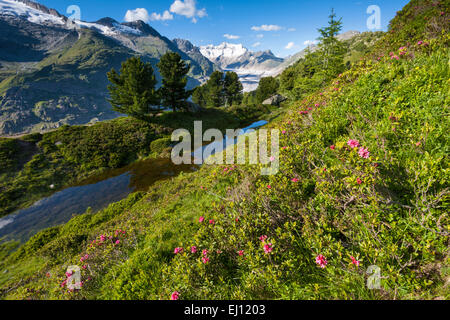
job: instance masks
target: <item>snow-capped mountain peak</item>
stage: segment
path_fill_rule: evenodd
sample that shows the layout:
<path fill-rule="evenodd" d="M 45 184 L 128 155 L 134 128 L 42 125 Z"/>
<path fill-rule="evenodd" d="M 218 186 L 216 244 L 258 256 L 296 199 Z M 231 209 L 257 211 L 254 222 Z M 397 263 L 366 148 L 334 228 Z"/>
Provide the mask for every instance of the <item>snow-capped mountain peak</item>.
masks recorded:
<path fill-rule="evenodd" d="M 228 58 L 238 58 L 244 55 L 249 52 L 242 44 L 233 44 L 225 42 L 217 46 L 212 45 L 212 44 L 205 46 L 200 47 L 201 53 L 210 60 L 214 60 L 221 57 Z"/>
<path fill-rule="evenodd" d="M 257 86 L 261 77 L 272 75 L 272 71 L 282 63 L 283 63 L 284 59 L 276 57 L 270 50 L 258 52 L 253 52 L 244 47 L 242 44 L 233 44 L 225 42 L 217 46 L 211 45 L 203 46 L 199 49 L 203 55 L 211 61 L 219 66 L 226 71 L 233 71 L 238 74 L 244 86 L 244 91 L 250 91 L 256 89 Z"/>
<path fill-rule="evenodd" d="M 36 3 L 35 7 L 30 6 L 31 2 L 24 1 L 4 0 L 0 0 L 0 14 L 2 15 L 18 17 L 24 18 L 30 22 L 38 24 L 49 24 L 63 25 L 66 23 L 64 17 L 57 14 L 56 11 L 50 13 L 50 9 L 45 12 L 39 9 L 40 5 Z"/>
<path fill-rule="evenodd" d="M 32 23 L 44 25 L 54 25 L 65 28 L 80 28 L 93 29 L 107 36 L 113 37 L 122 34 L 127 34 L 139 36 L 143 34 L 142 31 L 125 24 L 122 24 L 110 18 L 105 18 L 93 23 L 76 20 L 71 23 L 68 18 L 60 14 L 55 10 L 47 8 L 39 3 L 28 0 L 0 0 L 0 15 L 16 17 L 24 19 Z"/>
<path fill-rule="evenodd" d="M 106 25 L 97 23 L 93 23 L 75 20 L 74 22 L 79 28 L 93 29 L 107 36 L 115 36 L 120 34 L 124 34 L 141 35 L 142 33 L 141 31 L 125 25 L 117 23 L 113 23 L 110 25 Z"/>

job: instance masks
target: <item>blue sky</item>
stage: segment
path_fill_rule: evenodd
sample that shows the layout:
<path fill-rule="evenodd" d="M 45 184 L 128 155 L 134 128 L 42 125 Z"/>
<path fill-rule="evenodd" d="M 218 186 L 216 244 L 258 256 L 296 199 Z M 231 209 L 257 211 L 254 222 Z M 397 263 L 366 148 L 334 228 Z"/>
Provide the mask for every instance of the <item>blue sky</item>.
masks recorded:
<path fill-rule="evenodd" d="M 352 1 L 330 0 L 206 0 L 131 0 L 127 1 L 109 0 L 37 0 L 48 7 L 57 9 L 61 13 L 70 16 L 66 11 L 69 6 L 76 5 L 80 8 L 82 21 L 95 21 L 103 17 L 111 17 L 121 22 L 125 21 L 125 15 L 130 19 L 141 17 L 162 34 L 170 39 L 177 38 L 188 39 L 196 45 L 219 44 L 223 42 L 240 43 L 254 51 L 271 49 L 276 55 L 283 57 L 293 54 L 305 48 L 307 41 L 314 41 L 318 36 L 317 29 L 326 25 L 331 8 L 334 8 L 338 16 L 343 18 L 343 31 L 355 30 L 360 31 L 368 31 L 367 20 L 370 15 L 365 12 L 370 5 L 376 5 L 380 8 L 381 18 L 381 30 L 386 30 L 389 22 L 402 7 L 407 4 L 408 0 L 382 0 L 372 1 L 358 0 Z"/>

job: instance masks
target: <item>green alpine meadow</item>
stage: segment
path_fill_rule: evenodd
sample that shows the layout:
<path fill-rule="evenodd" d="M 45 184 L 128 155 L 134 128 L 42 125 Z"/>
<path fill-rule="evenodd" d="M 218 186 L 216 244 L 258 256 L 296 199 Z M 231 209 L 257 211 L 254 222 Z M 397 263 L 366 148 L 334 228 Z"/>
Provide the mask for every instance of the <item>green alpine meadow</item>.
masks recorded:
<path fill-rule="evenodd" d="M 120 24 L 125 11 L 100 19 L 80 3 L 81 19 L 68 17 L 49 7 L 58 5 L 56 1 L 0 0 L 0 299 L 5 300 L 446 300 L 450 299 L 450 166 L 450 62 L 450 2 L 441 0 L 379 1 L 385 27 L 368 31 L 366 7 L 361 8 L 361 31 L 348 31 L 358 13 L 349 4 L 312 5 L 320 25 L 309 23 L 310 40 L 301 37 L 300 16 L 275 19 L 284 2 L 277 3 L 271 19 L 256 7 L 253 15 L 226 8 L 247 4 L 223 3 L 223 11 L 214 11 L 212 1 L 160 1 L 143 9 L 130 9 L 144 4 L 125 4 L 129 10 Z M 239 150 L 239 144 L 226 137 L 227 149 L 215 149 L 216 163 L 194 161 L 177 166 L 172 160 L 183 135 L 188 160 L 195 157 L 195 150 L 211 150 L 211 132 L 221 133 L 246 127 L 236 139 L 243 139 L 247 150 Z M 227 9 L 251 20 L 232 26 L 207 26 Z M 255 163 L 251 159 L 251 149 L 267 137 L 268 161 Z M 246 161 L 229 163 L 225 153 L 243 153 Z M 261 174 L 269 165 L 278 166 L 274 174 Z M 200 145 L 193 140 L 198 133 L 205 138 Z M 179 38 L 196 29 L 189 41 Z M 276 45 L 284 35 L 293 41 Z M 188 304 L 189 312 L 196 314 L 195 304 Z"/>

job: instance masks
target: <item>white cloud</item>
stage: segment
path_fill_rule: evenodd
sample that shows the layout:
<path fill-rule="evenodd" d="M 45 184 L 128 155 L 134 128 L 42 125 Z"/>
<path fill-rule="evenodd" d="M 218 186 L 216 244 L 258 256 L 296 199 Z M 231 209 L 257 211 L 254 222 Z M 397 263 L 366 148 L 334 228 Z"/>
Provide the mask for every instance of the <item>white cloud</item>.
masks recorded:
<path fill-rule="evenodd" d="M 295 32 L 296 30 L 296 28 L 290 28 L 289 27 L 288 32 Z"/>
<path fill-rule="evenodd" d="M 261 45 L 261 42 L 257 42 L 253 44 L 252 47 L 257 47 Z"/>
<path fill-rule="evenodd" d="M 185 16 L 189 18 L 193 18 L 196 14 L 196 5 L 195 1 L 191 0 L 175 0 L 173 4 L 170 7 L 170 12 Z"/>
<path fill-rule="evenodd" d="M 148 22 L 150 19 L 150 17 L 147 10 L 144 8 L 135 8 L 137 9 L 127 11 L 125 16 L 124 19 L 127 22 L 131 22 L 139 20 L 141 20 L 145 22 Z"/>
<path fill-rule="evenodd" d="M 294 47 L 295 43 L 294 42 L 290 42 L 286 45 L 285 49 L 292 49 Z"/>
<path fill-rule="evenodd" d="M 317 44 L 317 41 L 307 40 L 303 43 L 303 44 L 307 46 L 313 45 Z"/>
<path fill-rule="evenodd" d="M 170 7 L 170 12 L 183 16 L 187 18 L 192 19 L 192 22 L 196 23 L 198 20 L 198 18 L 202 18 L 208 15 L 205 8 L 198 10 L 196 6 L 197 5 L 196 0 L 175 0 Z"/>
<path fill-rule="evenodd" d="M 283 29 L 283 27 L 276 25 L 262 25 L 260 26 L 253 26 L 251 29 L 251 30 L 256 31 L 278 31 Z"/>
<path fill-rule="evenodd" d="M 262 34 L 257 34 L 256 37 L 260 39 L 264 37 L 264 35 Z"/>
<path fill-rule="evenodd" d="M 150 20 L 155 21 L 160 21 L 173 20 L 174 17 L 173 16 L 167 9 L 162 15 L 158 13 L 152 13 L 150 17 Z"/>
<path fill-rule="evenodd" d="M 224 34 L 223 36 L 228 39 L 231 40 L 235 40 L 240 38 L 240 36 L 228 34 Z"/>
<path fill-rule="evenodd" d="M 199 18 L 203 18 L 203 17 L 207 16 L 207 12 L 205 8 L 201 8 L 203 9 L 197 11 L 197 15 Z"/>

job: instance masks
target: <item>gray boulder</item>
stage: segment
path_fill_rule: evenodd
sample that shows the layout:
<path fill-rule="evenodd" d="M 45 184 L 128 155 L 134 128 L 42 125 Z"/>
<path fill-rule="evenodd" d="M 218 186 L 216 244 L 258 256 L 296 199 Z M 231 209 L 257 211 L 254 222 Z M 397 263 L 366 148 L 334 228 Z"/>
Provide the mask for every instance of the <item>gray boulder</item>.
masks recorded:
<path fill-rule="evenodd" d="M 263 105 L 268 105 L 279 106 L 283 101 L 287 100 L 287 98 L 281 95 L 277 94 L 269 98 L 262 102 Z"/>

